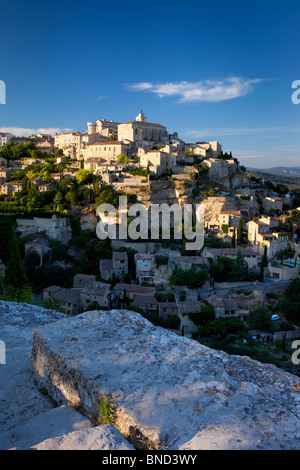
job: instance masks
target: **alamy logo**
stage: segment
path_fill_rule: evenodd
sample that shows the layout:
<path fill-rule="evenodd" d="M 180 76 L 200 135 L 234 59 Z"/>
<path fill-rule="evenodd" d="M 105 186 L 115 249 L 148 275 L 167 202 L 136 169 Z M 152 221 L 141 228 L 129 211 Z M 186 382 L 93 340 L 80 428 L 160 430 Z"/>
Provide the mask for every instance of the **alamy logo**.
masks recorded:
<path fill-rule="evenodd" d="M 4 81 L 0 80 L 0 104 L 6 104 L 6 86 Z"/>
<path fill-rule="evenodd" d="M 300 102 L 300 80 L 295 80 L 292 84 L 292 89 L 296 89 L 296 90 L 292 95 L 292 103 L 296 105 L 298 105 Z"/>
<path fill-rule="evenodd" d="M 202 248 L 204 244 L 204 204 L 197 204 L 195 209 L 192 204 L 185 204 L 183 208 L 178 204 L 173 204 L 171 207 L 166 204 L 152 204 L 148 210 L 143 204 L 132 204 L 127 210 L 127 196 L 119 196 L 118 221 L 117 218 L 117 210 L 113 205 L 106 203 L 99 206 L 96 212 L 100 219 L 96 229 L 97 237 L 102 240 L 108 238 L 113 240 L 118 239 L 145 240 L 152 241 L 161 238 L 165 240 L 171 240 L 171 228 L 173 232 L 174 239 L 180 240 L 184 237 L 187 241 L 185 245 L 186 250 L 198 250 Z"/>
<path fill-rule="evenodd" d="M 0 340 L 0 365 L 2 364 L 6 364 L 6 347 L 5 342 Z"/>
<path fill-rule="evenodd" d="M 292 346 L 291 344 L 292 349 L 296 349 L 296 350 L 292 355 L 292 363 L 295 365 L 299 365 L 300 361 L 300 357 L 299 359 L 300 353 L 300 340 L 295 340 L 294 342 L 293 340 Z"/>

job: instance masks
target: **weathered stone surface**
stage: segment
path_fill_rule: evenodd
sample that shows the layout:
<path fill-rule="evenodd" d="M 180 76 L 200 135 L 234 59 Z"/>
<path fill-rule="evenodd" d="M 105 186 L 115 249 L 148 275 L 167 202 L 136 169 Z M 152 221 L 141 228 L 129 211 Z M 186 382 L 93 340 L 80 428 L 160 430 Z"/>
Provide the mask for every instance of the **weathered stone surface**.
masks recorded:
<path fill-rule="evenodd" d="M 60 436 L 85 429 L 93 427 L 92 423 L 71 407 L 67 406 L 61 406 L 63 407 L 54 408 L 31 418 L 22 422 L 8 430 L 0 433 L 0 446 L 1 450 L 26 450 L 46 440 Z"/>
<path fill-rule="evenodd" d="M 66 317 L 65 315 L 57 312 L 26 304 L 0 301 L 0 340 L 5 342 L 6 364 L 0 364 L 0 430 L 7 429 L 26 419 L 50 409 L 54 407 L 47 396 L 41 394 L 33 379 L 34 379 L 30 358 L 32 347 L 32 340 L 34 331 L 38 326 L 42 326 Z"/>
<path fill-rule="evenodd" d="M 104 396 L 109 396 L 115 405 L 116 423 L 122 434 L 126 435 L 131 427 L 138 428 L 143 435 L 171 449 L 300 449 L 299 413 L 300 409 L 300 379 L 271 365 L 265 365 L 246 357 L 232 356 L 205 347 L 192 340 L 178 336 L 171 332 L 154 326 L 138 314 L 130 311 L 90 312 L 40 328 L 35 334 L 33 344 L 32 363 L 39 381 L 59 403 L 81 404 L 91 417 L 98 413 L 97 407 Z"/>
<path fill-rule="evenodd" d="M 84 429 L 66 434 L 62 436 L 52 438 L 31 447 L 31 450 L 98 450 L 119 451 L 134 450 L 133 446 L 127 442 L 114 426 L 110 425 L 106 425 L 100 426 L 94 428 Z"/>

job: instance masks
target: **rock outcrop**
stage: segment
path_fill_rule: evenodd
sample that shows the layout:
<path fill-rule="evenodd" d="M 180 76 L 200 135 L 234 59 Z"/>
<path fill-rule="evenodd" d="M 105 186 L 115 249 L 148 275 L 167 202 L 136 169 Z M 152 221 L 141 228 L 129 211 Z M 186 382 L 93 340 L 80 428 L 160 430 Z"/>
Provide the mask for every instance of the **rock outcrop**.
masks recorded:
<path fill-rule="evenodd" d="M 46 390 L 38 387 L 34 380 L 30 359 L 34 329 L 67 317 L 63 314 L 31 305 L 0 301 L 0 340 L 5 346 L 5 360 L 0 362 L 0 450 L 25 450 L 29 449 L 42 450 L 132 450 L 133 448 L 113 426 L 94 426 L 92 422 L 75 409 L 69 406 L 59 406 L 51 399 Z"/>
<path fill-rule="evenodd" d="M 89 312 L 40 327 L 34 334 L 32 357 L 32 363 L 39 386 L 47 389 L 49 394 L 60 404 L 79 405 L 84 408 L 85 414 L 93 420 L 98 413 L 99 405 L 106 397 L 114 408 L 115 425 L 125 437 L 135 428 L 147 439 L 169 449 L 290 449 L 300 449 L 300 395 L 300 379 L 271 365 L 262 364 L 247 357 L 231 356 L 219 351 L 212 350 L 196 342 L 155 326 L 136 313 L 124 310 Z"/>
<path fill-rule="evenodd" d="M 277 449 L 300 450 L 300 412 L 300 379 L 271 365 L 262 364 L 247 357 L 231 356 L 219 351 L 212 350 L 194 341 L 153 325 L 137 313 L 121 310 L 89 312 L 73 317 L 30 305 L 5 302 L 0 301 L 0 340 L 6 344 L 6 364 L 0 364 L 1 401 L 0 418 L 0 437 L 1 449 L 39 449 L 61 450 L 78 449 L 117 450 L 133 449 L 126 436 L 143 434 L 145 440 L 169 450 L 234 449 Z M 108 403 L 113 410 L 112 425 L 98 426 L 99 404 Z"/>

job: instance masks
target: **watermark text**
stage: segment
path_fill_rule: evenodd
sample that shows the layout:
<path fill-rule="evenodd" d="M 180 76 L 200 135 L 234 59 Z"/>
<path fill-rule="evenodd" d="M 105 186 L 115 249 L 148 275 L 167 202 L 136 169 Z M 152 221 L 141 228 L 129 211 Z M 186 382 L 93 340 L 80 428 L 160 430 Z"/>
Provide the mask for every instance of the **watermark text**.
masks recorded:
<path fill-rule="evenodd" d="M 4 81 L 0 80 L 0 104 L 6 104 L 6 85 Z"/>

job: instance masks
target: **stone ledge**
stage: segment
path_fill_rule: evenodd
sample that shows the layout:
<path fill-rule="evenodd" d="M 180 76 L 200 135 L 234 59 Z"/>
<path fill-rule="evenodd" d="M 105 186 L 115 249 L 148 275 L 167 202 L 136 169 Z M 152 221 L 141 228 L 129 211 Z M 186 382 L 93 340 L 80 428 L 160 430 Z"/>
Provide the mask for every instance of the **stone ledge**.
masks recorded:
<path fill-rule="evenodd" d="M 97 418 L 99 404 L 104 397 L 109 397 L 115 408 L 115 424 L 125 437 L 134 427 L 148 439 L 170 449 L 300 449 L 299 416 L 299 399 L 300 379 L 271 365 L 262 364 L 247 357 L 232 356 L 208 348 L 194 341 L 179 336 L 162 328 L 156 327 L 136 313 L 123 310 L 89 312 L 42 327 L 35 332 L 31 359 L 37 381 L 58 402 L 82 406 L 91 419 Z"/>
<path fill-rule="evenodd" d="M 46 440 L 67 434 L 75 431 L 79 431 L 83 429 L 92 428 L 92 423 L 78 412 L 69 406 L 61 406 L 42 413 L 27 420 L 23 421 L 19 424 L 8 430 L 0 433 L 1 450 L 26 450 Z"/>
<path fill-rule="evenodd" d="M 45 440 L 45 441 L 30 448 L 30 450 L 94 450 L 117 451 L 135 450 L 133 446 L 129 444 L 117 430 L 113 425 L 104 425 L 93 428 L 78 430 L 65 435 Z"/>

